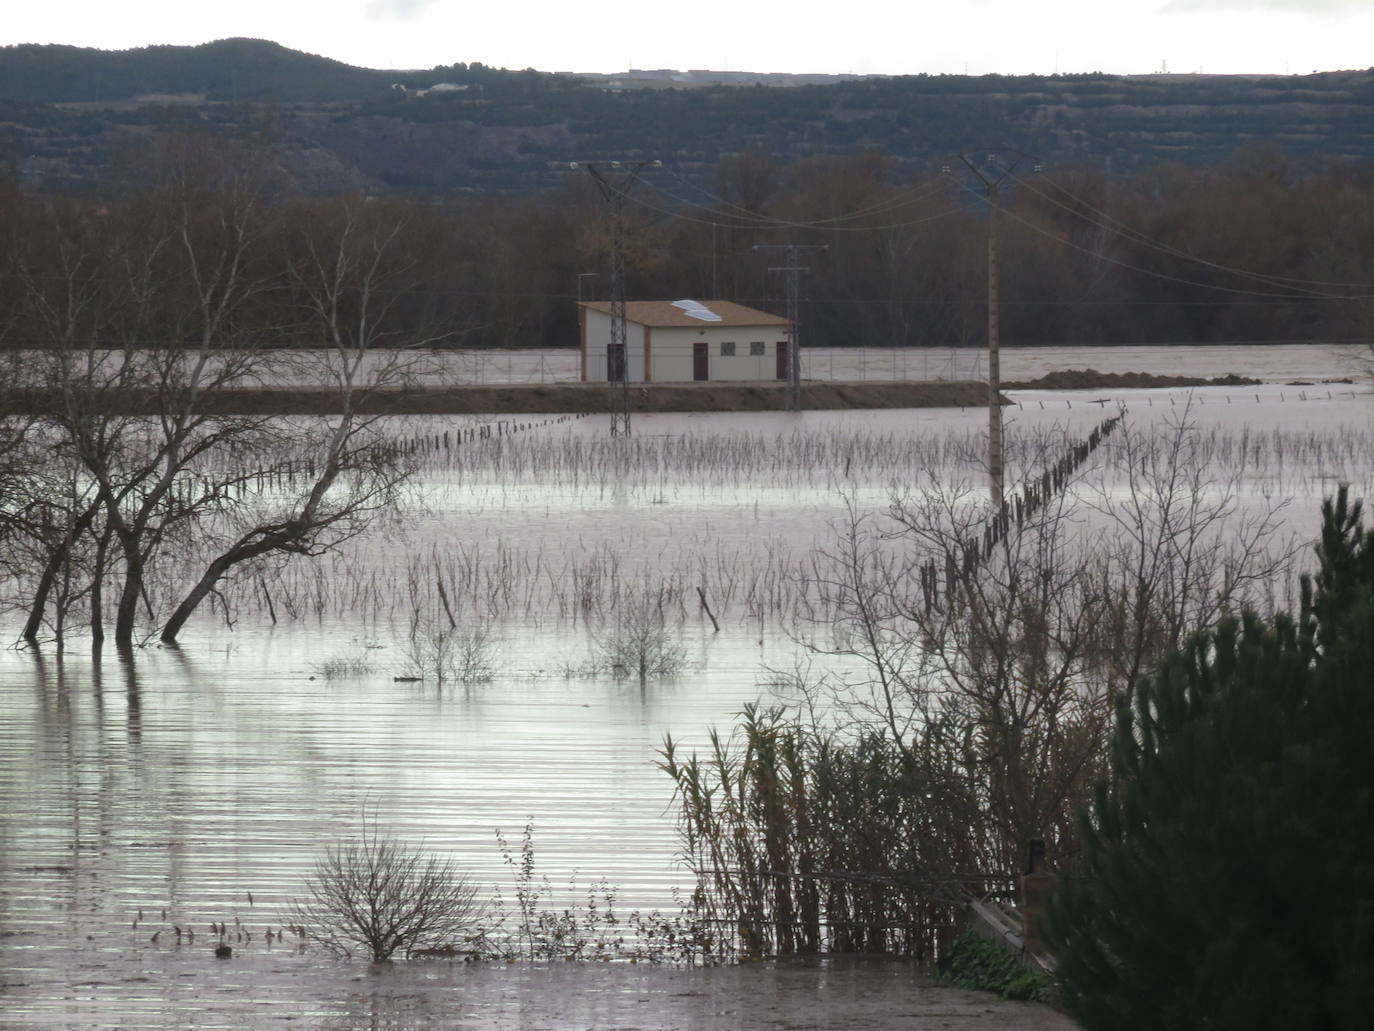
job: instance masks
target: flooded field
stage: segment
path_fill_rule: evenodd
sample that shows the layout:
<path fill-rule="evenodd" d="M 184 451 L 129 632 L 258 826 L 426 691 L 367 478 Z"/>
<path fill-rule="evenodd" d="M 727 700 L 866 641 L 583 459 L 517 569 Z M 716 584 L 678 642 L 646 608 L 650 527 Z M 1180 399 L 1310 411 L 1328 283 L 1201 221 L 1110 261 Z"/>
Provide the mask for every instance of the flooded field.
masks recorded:
<path fill-rule="evenodd" d="M 324 845 L 355 830 L 364 809 L 399 834 L 458 859 L 481 885 L 511 887 L 495 831 L 516 842 L 528 822 L 550 905 L 571 905 L 602 879 L 614 888 L 618 910 L 672 910 L 685 878 L 677 863 L 670 782 L 654 765 L 665 732 L 691 747 L 754 699 L 771 697 L 773 675 L 802 659 L 796 627 L 823 625 L 828 603 L 814 575 L 850 510 L 881 513 L 890 494 L 933 473 L 980 483 L 985 411 L 928 410 L 636 416 L 632 440 L 611 442 L 600 417 L 534 428 L 509 437 L 418 451 L 418 484 L 399 518 L 338 554 L 288 567 L 196 617 L 177 648 L 145 646 L 128 662 L 80 648 L 0 653 L 0 1027 L 273 1027 L 288 1019 L 310 1027 L 766 1027 L 767 1013 L 729 1009 L 761 983 L 801 1027 L 816 990 L 849 1001 L 853 1024 L 817 1019 L 818 1026 L 913 1026 L 964 1001 L 927 994 L 905 968 L 688 972 L 511 970 L 429 962 L 382 974 L 265 938 L 288 922 L 286 909 Z M 1241 507 L 1292 501 L 1281 517 L 1295 534 L 1312 531 L 1319 497 L 1348 480 L 1359 497 L 1374 494 L 1374 399 L 1366 384 L 1314 384 L 1361 374 L 1355 349 L 1188 352 L 1187 373 L 1264 377 L 1264 387 L 1081 393 L 1019 392 L 1007 412 L 1010 482 L 1035 471 L 1047 448 L 1080 438 L 1122 404 L 1140 434 L 1186 419 L 1217 475 L 1240 468 Z M 618 615 L 647 597 L 665 611 L 683 660 L 673 676 L 617 677 L 598 657 Z M 460 626 L 480 633 L 482 676 L 397 681 L 426 671 L 425 634 L 448 606 Z M 1004 358 L 1006 378 L 1089 364 L 1105 371 L 1181 372 L 1179 355 L 1120 349 L 1109 354 L 1045 353 L 1023 371 Z M 435 442 L 467 422 L 441 418 L 396 420 L 396 439 Z M 234 927 L 236 958 L 218 965 L 210 955 L 211 923 Z M 873 1013 L 852 1006 L 880 991 L 895 1008 Z M 719 632 L 699 606 L 697 588 L 709 599 Z"/>

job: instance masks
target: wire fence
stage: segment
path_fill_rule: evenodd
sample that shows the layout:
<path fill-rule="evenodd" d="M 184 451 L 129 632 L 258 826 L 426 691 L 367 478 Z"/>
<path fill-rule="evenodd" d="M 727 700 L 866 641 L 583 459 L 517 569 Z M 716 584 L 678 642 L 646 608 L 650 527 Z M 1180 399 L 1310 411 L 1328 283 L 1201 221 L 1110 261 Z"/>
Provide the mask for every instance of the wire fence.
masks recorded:
<path fill-rule="evenodd" d="M 801 376 L 805 380 L 845 382 L 884 381 L 937 381 L 984 380 L 986 376 L 986 352 L 975 349 L 898 348 L 803 348 L 801 352 Z M 435 353 L 436 367 L 423 378 L 444 382 L 482 384 L 575 382 L 582 378 L 580 351 L 540 349 L 536 350 L 502 350 Z M 713 369 L 711 379 L 775 379 L 776 362 L 772 353 L 752 362 L 733 358 L 734 365 L 747 366 L 747 373 L 722 376 Z M 604 356 L 588 370 L 588 379 L 606 380 Z M 641 367 L 632 361 L 632 378 L 639 379 Z"/>
<path fill-rule="evenodd" d="M 1374 359 L 1368 347 L 1315 343 L 1253 346 L 1185 345 L 1003 347 L 1001 353 L 1001 381 L 1028 381 L 1056 371 L 1092 369 L 1104 373 L 1143 373 L 1211 378 L 1237 374 L 1270 383 L 1323 382 L 1345 379 L 1366 382 Z M 807 380 L 840 382 L 891 381 L 986 381 L 988 356 L 983 348 L 803 347 L 800 356 L 802 377 Z M 424 380 L 452 384 L 544 383 L 573 382 L 582 379 L 582 360 L 578 348 L 434 352 L 432 368 Z M 777 370 L 772 351 L 747 374 L 762 379 L 774 378 Z M 604 357 L 599 368 L 588 368 L 588 379 L 599 380 L 605 376 Z"/>

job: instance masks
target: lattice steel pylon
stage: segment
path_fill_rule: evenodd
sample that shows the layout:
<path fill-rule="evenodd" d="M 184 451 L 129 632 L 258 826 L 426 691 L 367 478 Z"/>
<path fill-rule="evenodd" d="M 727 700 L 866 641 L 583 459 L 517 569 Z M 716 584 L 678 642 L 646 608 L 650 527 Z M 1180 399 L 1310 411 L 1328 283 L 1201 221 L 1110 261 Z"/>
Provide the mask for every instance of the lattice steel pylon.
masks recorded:
<path fill-rule="evenodd" d="M 641 161 L 618 175 L 606 171 L 594 164 L 587 165 L 588 171 L 607 204 L 610 230 L 610 284 L 611 328 L 607 354 L 608 379 L 611 383 L 608 400 L 611 419 L 610 430 L 612 436 L 629 435 L 631 410 L 629 385 L 630 357 L 627 346 L 624 244 L 624 204 L 635 181 L 643 169 L 659 162 Z M 619 170 L 620 162 L 610 162 L 609 168 Z"/>

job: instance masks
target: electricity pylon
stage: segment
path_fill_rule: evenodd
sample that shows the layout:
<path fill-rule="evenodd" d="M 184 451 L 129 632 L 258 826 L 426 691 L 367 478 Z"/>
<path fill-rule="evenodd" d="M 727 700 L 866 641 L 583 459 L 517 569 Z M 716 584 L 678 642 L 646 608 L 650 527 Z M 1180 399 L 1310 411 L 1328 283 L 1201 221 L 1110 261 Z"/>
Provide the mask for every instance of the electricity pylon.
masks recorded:
<path fill-rule="evenodd" d="M 610 229 L 610 281 L 611 333 L 607 350 L 608 376 L 612 382 L 609 400 L 611 436 L 630 435 L 629 353 L 627 348 L 624 240 L 624 204 L 634 183 L 643 169 L 659 162 L 639 161 L 626 172 L 620 171 L 620 162 L 610 162 L 606 171 L 592 163 L 585 166 L 607 203 Z"/>
<path fill-rule="evenodd" d="M 754 245 L 754 251 L 777 250 L 786 250 L 786 266 L 770 267 L 768 271 L 785 273 L 788 316 L 788 384 L 786 396 L 786 411 L 801 411 L 801 390 L 799 332 L 800 327 L 799 308 L 799 274 L 809 269 L 798 265 L 799 252 L 803 250 L 825 250 L 827 245 L 802 245 L 788 244 Z"/>

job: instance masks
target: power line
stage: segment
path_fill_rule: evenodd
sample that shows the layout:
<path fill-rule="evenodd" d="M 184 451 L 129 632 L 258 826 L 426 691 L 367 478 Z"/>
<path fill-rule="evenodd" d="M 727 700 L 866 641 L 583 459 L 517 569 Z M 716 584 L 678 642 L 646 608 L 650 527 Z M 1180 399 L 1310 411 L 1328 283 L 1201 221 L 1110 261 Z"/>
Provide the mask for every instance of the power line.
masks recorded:
<path fill-rule="evenodd" d="M 667 190 L 646 178 L 645 183 L 665 199 L 717 217 L 701 217 L 653 204 L 644 199 L 635 198 L 634 203 L 657 213 L 684 221 L 730 229 L 804 229 L 819 232 L 850 232 L 861 233 L 914 227 L 959 212 L 959 208 L 951 208 L 933 215 L 876 225 L 845 225 L 841 223 L 911 206 L 935 196 L 943 189 L 938 181 L 932 181 L 924 191 L 894 198 L 879 204 L 823 219 L 811 220 L 790 220 L 755 212 L 715 197 L 721 204 L 739 211 L 742 217 L 734 221 L 728 220 L 728 213 L 689 200 Z"/>
<path fill-rule="evenodd" d="M 1088 224 L 1163 254 L 1195 263 L 1214 270 L 1274 286 L 1300 290 L 1314 297 L 1341 300 L 1366 300 L 1366 296 L 1339 296 L 1314 290 L 1302 289 L 1309 287 L 1326 287 L 1334 289 L 1366 289 L 1364 284 L 1307 280 L 1263 273 L 1215 262 L 1172 246 L 1132 227 L 1095 207 L 1052 179 L 1045 179 L 1055 188 L 1097 217 L 1091 218 L 1036 187 L 1032 182 L 1012 176 L 1016 182 L 1043 199 Z"/>
<path fill-rule="evenodd" d="M 1165 281 L 1202 289 L 1241 296 L 1269 299 L 1274 302 L 1302 302 L 1325 301 L 1345 302 L 1374 300 L 1374 295 L 1360 295 L 1338 296 L 1323 294 L 1284 293 L 1228 286 L 1196 280 L 1151 269 L 1090 249 L 1049 231 L 1007 209 L 1002 209 L 1003 216 L 1024 226 L 1031 231 L 1055 242 L 1113 265 L 1139 274 Z"/>
<path fill-rule="evenodd" d="M 819 229 L 824 230 L 840 228 L 836 223 L 851 221 L 918 203 L 940 191 L 939 180 L 931 181 L 925 191 L 908 196 L 892 196 L 868 207 L 824 218 L 808 220 L 792 220 L 764 214 L 726 200 L 687 179 L 674 169 L 666 168 L 667 172 L 685 185 L 698 191 L 716 203 L 716 209 L 690 201 L 669 192 L 657 184 L 651 183 L 654 189 L 668 198 L 703 210 L 729 209 L 748 221 L 748 225 L 801 229 Z M 862 230 L 872 226 L 853 227 Z"/>

